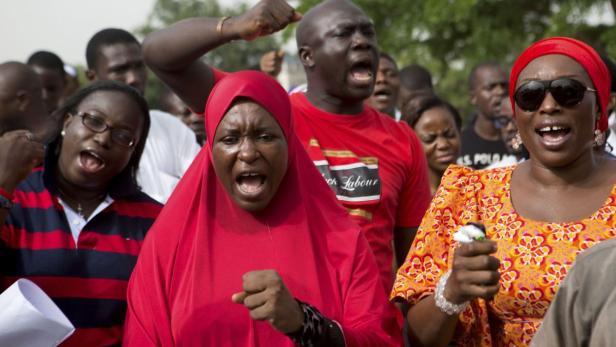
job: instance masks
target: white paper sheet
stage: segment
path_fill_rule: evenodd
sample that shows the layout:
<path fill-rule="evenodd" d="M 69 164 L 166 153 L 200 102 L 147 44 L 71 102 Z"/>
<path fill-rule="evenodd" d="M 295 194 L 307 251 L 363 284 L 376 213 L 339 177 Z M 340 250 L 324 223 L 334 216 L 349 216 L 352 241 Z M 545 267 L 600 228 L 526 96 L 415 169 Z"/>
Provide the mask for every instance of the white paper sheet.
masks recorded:
<path fill-rule="evenodd" d="M 46 294 L 34 283 L 26 279 L 19 279 L 0 295 L 0 346 L 26 347 L 46 347 L 57 346 L 74 332 L 75 328 L 62 312 Z"/>

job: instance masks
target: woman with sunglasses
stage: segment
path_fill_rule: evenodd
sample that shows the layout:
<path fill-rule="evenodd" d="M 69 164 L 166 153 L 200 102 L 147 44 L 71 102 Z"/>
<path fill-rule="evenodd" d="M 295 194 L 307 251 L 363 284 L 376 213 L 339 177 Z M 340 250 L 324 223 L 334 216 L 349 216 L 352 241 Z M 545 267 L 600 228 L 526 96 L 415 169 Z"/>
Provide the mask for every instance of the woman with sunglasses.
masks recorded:
<path fill-rule="evenodd" d="M 135 179 L 139 161 L 149 129 L 149 115 L 147 103 L 134 88 L 115 82 L 108 81 L 94 83 L 73 95 L 55 114 L 63 120 L 61 133 L 47 148 L 43 166 L 36 169 L 21 183 L 16 182 L 17 178 L 0 180 L 7 204 L 0 211 L 0 221 L 3 225 L 0 237 L 0 289 L 6 288 L 19 278 L 28 278 L 40 286 L 54 301 L 77 329 L 62 346 L 107 346 L 121 344 L 126 306 L 126 287 L 146 233 L 162 208 L 159 204 L 140 191 Z"/>
<path fill-rule="evenodd" d="M 405 264 L 399 270 L 392 296 L 409 302 L 411 306 L 407 316 L 412 346 L 446 346 L 451 343 L 461 346 L 528 346 L 561 282 L 578 253 L 592 245 L 616 235 L 616 186 L 616 162 L 597 155 L 593 148 L 602 142 L 601 134 L 607 126 L 606 108 L 610 86 L 609 75 L 605 66 L 596 52 L 584 43 L 568 38 L 557 37 L 540 41 L 527 48 L 515 62 L 510 78 L 510 96 L 520 136 L 530 155 L 530 159 L 516 166 L 478 171 L 460 167 L 449 167 L 423 221 Z M 454 233 L 471 222 L 484 224 L 487 239 L 462 242 Z"/>

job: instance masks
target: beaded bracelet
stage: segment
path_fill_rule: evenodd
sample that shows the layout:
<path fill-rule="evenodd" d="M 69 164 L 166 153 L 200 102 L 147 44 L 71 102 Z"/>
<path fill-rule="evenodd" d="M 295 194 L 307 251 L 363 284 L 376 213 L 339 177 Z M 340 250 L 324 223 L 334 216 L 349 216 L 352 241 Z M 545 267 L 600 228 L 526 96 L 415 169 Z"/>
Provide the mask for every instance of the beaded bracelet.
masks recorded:
<path fill-rule="evenodd" d="M 450 316 L 458 314 L 464 310 L 468 306 L 469 302 L 467 301 L 460 304 L 455 304 L 448 301 L 444 296 L 444 292 L 446 283 L 451 273 L 451 269 L 440 278 L 435 291 L 435 302 L 437 307 L 443 312 Z"/>

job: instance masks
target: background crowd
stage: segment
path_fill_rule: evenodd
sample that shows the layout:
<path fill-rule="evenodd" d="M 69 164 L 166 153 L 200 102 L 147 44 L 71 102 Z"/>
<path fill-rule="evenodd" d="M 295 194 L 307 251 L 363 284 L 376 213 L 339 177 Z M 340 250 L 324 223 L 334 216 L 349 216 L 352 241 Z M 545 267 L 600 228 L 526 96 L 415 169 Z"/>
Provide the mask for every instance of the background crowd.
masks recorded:
<path fill-rule="evenodd" d="M 606 323 L 613 314 L 615 276 L 605 276 L 614 257 L 616 198 L 616 119 L 616 65 L 611 59 L 610 27 L 598 39 L 584 21 L 567 27 L 548 1 L 534 10 L 536 25 L 523 28 L 527 37 L 498 38 L 499 32 L 485 33 L 492 23 L 468 36 L 463 50 L 459 46 L 466 31 L 456 26 L 447 34 L 444 23 L 428 16 L 408 29 L 392 11 L 401 7 L 343 0 L 303 1 L 295 8 L 283 0 L 263 0 L 228 14 L 216 6 L 187 11 L 199 4 L 189 2 L 182 11 L 188 19 L 169 16 L 159 29 L 151 22 L 135 34 L 120 28 L 100 29 L 84 45 L 84 71 L 65 64 L 53 47 L 32 53 L 27 60 L 0 63 L 0 265 L 0 284 L 4 290 L 19 278 L 28 278 L 41 287 L 78 328 L 64 346 L 152 345 L 307 346 L 520 346 L 535 345 L 612 345 L 615 335 Z M 304 79 L 283 89 L 280 78 L 289 58 L 270 35 L 280 32 L 289 36 L 292 28 Z M 463 243 L 454 240 L 454 232 L 471 222 L 484 225 L 486 240 Z M 596 2 L 558 3 L 558 11 L 596 9 Z M 438 3 L 417 2 L 417 13 L 429 14 L 440 9 Z M 160 14 L 172 4 L 161 0 L 154 11 Z M 508 24 L 510 30 L 529 16 L 522 14 Z M 460 24 L 467 20 L 463 13 L 448 20 Z M 418 60 L 421 39 L 426 41 L 423 58 Z M 479 53 L 463 56 L 462 51 L 479 47 Z M 441 35 L 426 29 L 431 20 Z M 513 18 L 520 1 L 507 11 Z M 540 18 L 555 19 L 549 28 Z"/>

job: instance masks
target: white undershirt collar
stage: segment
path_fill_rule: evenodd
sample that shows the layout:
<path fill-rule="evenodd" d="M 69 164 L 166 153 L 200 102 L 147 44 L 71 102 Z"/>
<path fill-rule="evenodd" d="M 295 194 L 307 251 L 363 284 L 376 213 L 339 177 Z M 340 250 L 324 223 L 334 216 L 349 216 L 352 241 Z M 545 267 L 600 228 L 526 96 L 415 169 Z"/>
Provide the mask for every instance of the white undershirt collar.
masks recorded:
<path fill-rule="evenodd" d="M 107 195 L 104 200 L 100 203 L 91 215 L 89 216 L 87 220 L 83 218 L 83 216 L 73 209 L 65 202 L 59 197 L 58 198 L 59 203 L 62 205 L 73 237 L 76 245 L 78 242 L 78 238 L 80 233 L 88 222 L 92 220 L 96 216 L 114 202 L 113 198 L 109 195 Z"/>

